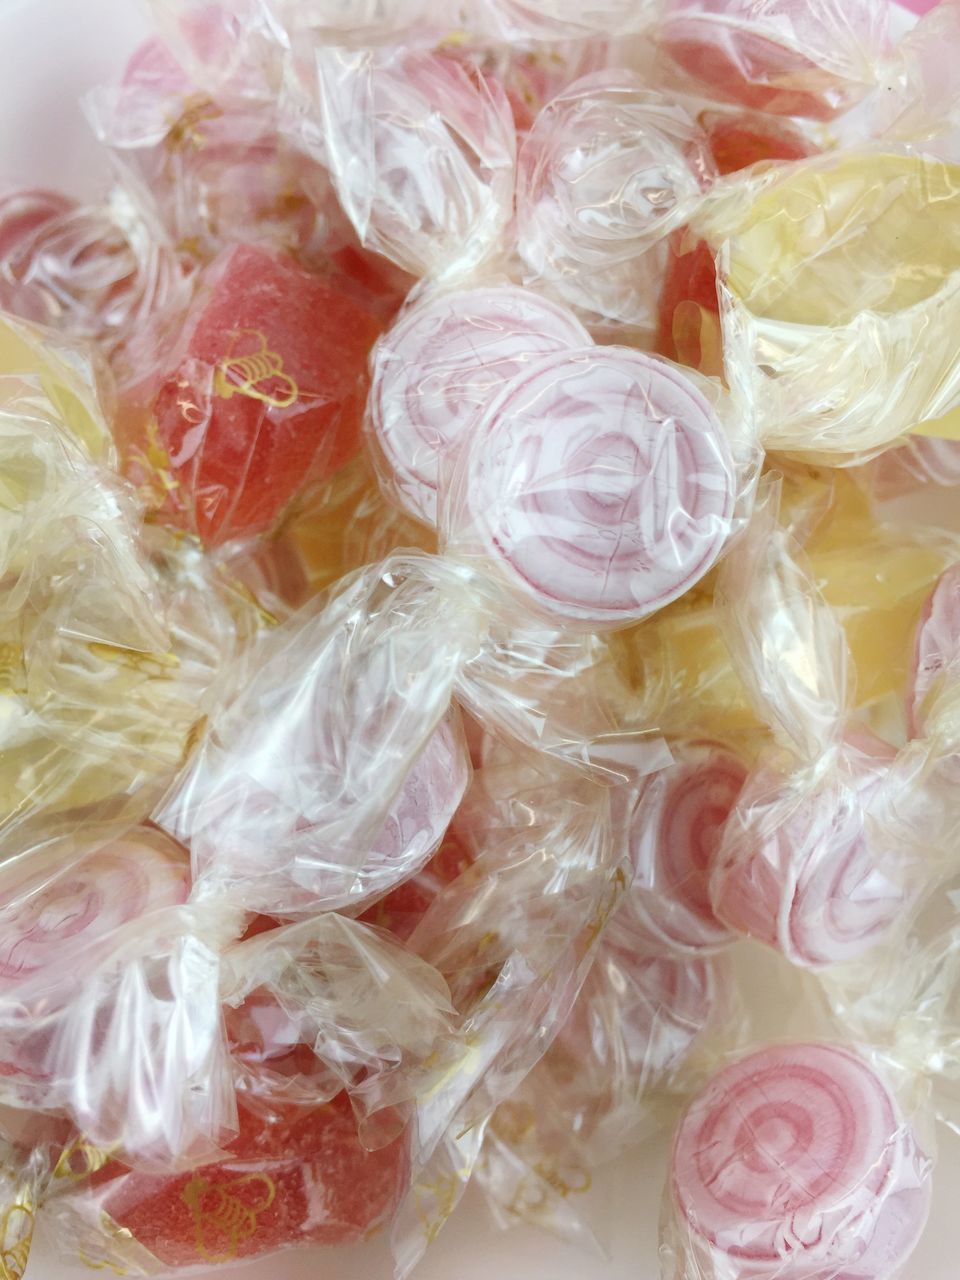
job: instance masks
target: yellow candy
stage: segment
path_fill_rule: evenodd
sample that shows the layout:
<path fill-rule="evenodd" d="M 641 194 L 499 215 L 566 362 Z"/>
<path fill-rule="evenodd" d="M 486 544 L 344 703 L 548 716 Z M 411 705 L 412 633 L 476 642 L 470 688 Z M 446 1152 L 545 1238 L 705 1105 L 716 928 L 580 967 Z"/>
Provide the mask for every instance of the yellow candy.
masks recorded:
<path fill-rule="evenodd" d="M 728 285 L 756 316 L 803 325 L 834 326 L 849 324 L 864 310 L 887 316 L 929 300 L 960 268 L 960 169 L 925 157 L 864 152 L 819 158 L 774 171 L 756 183 L 756 194 L 729 235 Z"/>
<path fill-rule="evenodd" d="M 828 154 L 721 182 L 706 202 L 695 226 L 720 257 L 723 281 L 723 324 L 727 379 L 741 390 L 754 416 L 761 442 L 769 449 L 815 456 L 824 460 L 849 459 L 888 444 L 914 430 L 954 437 L 960 432 L 960 354 L 955 337 L 960 324 L 960 168 L 923 156 L 869 150 Z"/>

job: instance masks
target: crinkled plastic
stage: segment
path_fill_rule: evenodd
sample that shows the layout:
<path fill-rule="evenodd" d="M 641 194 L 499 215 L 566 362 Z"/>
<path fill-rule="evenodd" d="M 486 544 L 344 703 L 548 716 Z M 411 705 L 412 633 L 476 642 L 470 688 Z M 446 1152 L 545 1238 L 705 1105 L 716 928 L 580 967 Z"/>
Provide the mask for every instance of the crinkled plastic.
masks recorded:
<path fill-rule="evenodd" d="M 525 367 L 485 409 L 472 430 L 469 447 L 458 458 L 442 522 L 447 551 L 493 562 L 514 593 L 544 614 L 584 628 L 623 626 L 664 606 L 693 586 L 713 565 L 736 525 L 738 491 L 747 478 L 737 474 L 735 460 L 743 462 L 742 441 L 731 440 L 720 416 L 726 409 L 707 383 L 702 388 L 675 367 L 628 348 L 605 346 L 554 352 Z"/>
<path fill-rule="evenodd" d="M 951 339 L 959 287 L 953 211 L 960 191 L 957 170 L 933 158 L 876 149 L 825 154 L 719 185 L 693 221 L 696 229 L 721 256 L 721 308 L 727 373 L 751 404 L 760 438 L 767 448 L 836 459 L 878 450 L 915 429 L 934 436 L 954 436 L 951 415 L 957 406 L 958 366 Z"/>
<path fill-rule="evenodd" d="M 676 1132 L 664 1205 L 661 1255 L 664 1280 L 840 1280 L 895 1280 L 917 1242 L 930 1209 L 931 1163 L 887 1083 L 863 1057 L 848 1048 L 826 1043 L 797 1043 L 764 1047 L 723 1068 L 691 1103 Z"/>
<path fill-rule="evenodd" d="M 467 782 L 468 762 L 453 721 L 444 725 L 458 668 L 477 644 L 483 628 L 463 573 L 429 558 L 410 555 L 361 571 L 275 630 L 259 650 L 257 671 L 216 719 L 157 820 L 191 848 L 199 898 L 234 901 L 255 912 L 297 916 L 362 902 L 418 870 L 437 847 Z"/>
<path fill-rule="evenodd" d="M 871 102 L 873 133 L 894 143 L 905 143 L 923 152 L 955 163 L 960 160 L 960 90 L 949 53 L 960 32 L 960 10 L 954 0 L 942 0 L 928 11 L 898 44 L 886 74 L 883 89 Z"/>
<path fill-rule="evenodd" d="M 325 479 L 357 451 L 366 385 L 366 359 L 380 326 L 373 315 L 319 277 L 304 271 L 287 255 L 251 244 L 225 250 L 199 277 L 193 301 L 178 330 L 161 349 L 155 367 L 125 394 L 117 431 L 127 473 L 165 518 L 196 533 L 209 546 L 270 530 L 304 489 Z"/>
<path fill-rule="evenodd" d="M 102 205 L 82 206 L 55 193 L 38 190 L 12 190 L 0 199 L 0 303 L 3 309 L 30 321 L 55 328 L 68 338 L 95 343 L 105 355 L 112 355 L 153 311 L 172 305 L 185 294 L 184 272 L 173 248 L 152 213 L 138 208 L 128 192 L 117 186 Z"/>
<path fill-rule="evenodd" d="M 437 895 L 407 944 L 447 978 L 455 1008 L 463 1019 L 463 1045 L 455 1057 L 442 1057 L 431 1086 L 421 1091 L 413 1120 L 418 1152 L 411 1188 L 393 1235 L 399 1271 L 406 1274 L 456 1205 L 476 1162 L 487 1120 L 543 1055 L 585 979 L 603 931 L 627 883 L 626 869 L 618 861 L 611 841 L 607 789 L 565 768 L 520 756 L 488 778 L 479 802 L 486 822 L 482 851 L 470 867 Z"/>
<path fill-rule="evenodd" d="M 147 815 L 190 750 L 195 727 L 221 662 L 246 646 L 258 630 L 257 612 L 204 565 L 196 564 L 191 585 L 203 584 L 201 592 L 183 589 L 190 549 L 161 545 L 152 557 L 138 541 L 139 512 L 130 491 L 104 469 L 114 458 L 84 356 L 70 349 L 55 350 L 37 331 L 5 321 L 0 336 L 2 372 L 0 564 L 0 644 L 4 714 L 0 756 L 0 857 L 12 857 L 84 823 L 89 835 L 97 826 L 118 832 Z"/>
<path fill-rule="evenodd" d="M 656 35 L 662 52 L 690 77 L 701 94 L 779 115 L 831 119 L 862 99 L 879 80 L 880 65 L 887 51 L 888 0 L 757 0 L 668 0 Z"/>
<path fill-rule="evenodd" d="M 656 328 L 656 298 L 664 273 L 669 233 L 686 224 L 714 174 L 703 133 L 684 109 L 646 87 L 639 77 L 624 71 L 604 71 L 579 80 L 547 103 L 524 142 L 519 157 L 517 203 L 517 248 L 524 265 L 525 280 L 592 314 L 650 331 Z"/>
<path fill-rule="evenodd" d="M 360 1135 L 367 1147 L 377 1148 L 393 1140 L 402 1128 L 419 1085 L 429 1077 L 433 1065 L 455 1041 L 454 1013 L 444 979 L 435 969 L 378 930 L 331 912 L 250 937 L 227 953 L 222 991 L 239 1095 L 247 1107 L 270 1115 L 278 1102 L 305 1107 L 323 1105 L 346 1088 L 361 1123 Z"/>
<path fill-rule="evenodd" d="M 581 1244 L 590 1243 L 590 1229 L 577 1212 L 577 1197 L 591 1188 L 593 1170 L 630 1148 L 670 1118 L 672 1091 L 678 1069 L 728 1010 L 722 994 L 724 974 L 716 959 L 671 956 L 631 926 L 625 899 L 606 930 L 593 967 L 553 1044 L 520 1087 L 498 1108 L 487 1131 L 477 1177 L 499 1222 L 506 1227 L 520 1220 L 535 1223 Z"/>
<path fill-rule="evenodd" d="M 512 112 L 504 91 L 495 80 L 472 74 L 460 60 L 438 53 L 403 50 L 316 50 L 300 89 L 320 130 L 306 132 L 302 143 L 328 166 L 339 200 L 362 243 L 416 276 L 445 277 L 468 274 L 503 250 L 505 231 L 513 213 L 516 137 Z"/>
<path fill-rule="evenodd" d="M 794 964 L 814 969 L 855 958 L 879 943 L 905 916 L 909 907 L 941 874 L 956 832 L 940 774 L 924 748 L 897 750 L 848 716 L 846 695 L 848 651 L 840 624 L 812 583 L 810 572 L 770 520 L 771 505 L 761 506 L 736 562 L 728 561 L 721 576 L 724 620 L 731 652 L 756 704 L 787 756 L 768 751 L 751 774 L 725 828 L 709 882 L 714 911 L 727 924 L 780 950 Z"/>
<path fill-rule="evenodd" d="M 238 920 L 227 912 L 192 913 L 183 906 L 189 890 L 188 862 L 184 851 L 154 830 L 143 829 L 88 853 L 57 845 L 4 872 L 2 886 L 4 937 L 0 974 L 0 1096 L 9 1105 L 68 1114 L 88 1141 L 101 1148 L 125 1150 L 138 1164 L 168 1169 L 215 1153 L 219 1136 L 235 1124 L 233 1091 L 219 1009 L 218 937 L 229 937 Z"/>

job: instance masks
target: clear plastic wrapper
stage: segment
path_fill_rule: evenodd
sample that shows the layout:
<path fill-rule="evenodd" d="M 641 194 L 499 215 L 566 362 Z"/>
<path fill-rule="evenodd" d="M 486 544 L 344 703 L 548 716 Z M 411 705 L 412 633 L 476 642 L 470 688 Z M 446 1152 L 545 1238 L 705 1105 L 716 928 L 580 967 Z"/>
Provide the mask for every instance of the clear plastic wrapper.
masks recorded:
<path fill-rule="evenodd" d="M 271 1115 L 278 1104 L 311 1107 L 326 1103 L 346 1088 L 361 1124 L 360 1137 L 367 1148 L 376 1149 L 392 1141 L 402 1131 L 419 1089 L 432 1080 L 432 1066 L 458 1044 L 447 984 L 436 970 L 377 929 L 330 911 L 301 922 L 251 935 L 227 953 L 221 990 L 239 1097 L 247 1108 Z"/>
<path fill-rule="evenodd" d="M 467 274 L 502 251 L 506 228 L 513 214 L 516 138 L 512 112 L 504 91 L 494 79 L 472 74 L 463 61 L 438 53 L 401 50 L 317 50 L 308 71 L 302 70 L 299 92 L 306 96 L 307 112 L 315 112 L 322 134 L 307 130 L 305 148 L 316 147 L 328 167 L 341 204 L 362 243 L 416 276 L 440 277 Z"/>
<path fill-rule="evenodd" d="M 185 274 L 172 244 L 167 240 L 155 217 L 138 207 L 128 192 L 118 186 L 103 204 L 84 206 L 55 193 L 38 190 L 12 190 L 0 198 L 0 307 L 29 321 L 55 328 L 68 338 L 95 343 L 105 355 L 111 355 L 153 311 L 172 305 L 185 294 Z"/>
<path fill-rule="evenodd" d="M 681 69 L 704 95 L 779 115 L 831 119 L 862 99 L 878 83 L 882 61 L 888 50 L 889 0 L 848 0 L 842 5 L 830 0 L 668 0 L 656 34 L 661 51 Z"/>
<path fill-rule="evenodd" d="M 648 88 L 630 72 L 605 71 L 581 79 L 548 102 L 525 139 L 519 157 L 517 203 L 517 246 L 527 283 L 538 286 L 593 315 L 651 331 L 656 329 L 656 299 L 664 273 L 669 233 L 686 224 L 713 172 L 703 133 L 683 109 Z"/>
<path fill-rule="evenodd" d="M 809 570 L 770 519 L 775 492 L 772 488 L 735 565 L 728 561 L 721 580 L 728 640 L 743 677 L 782 750 L 765 753 L 752 773 L 727 824 L 710 880 L 711 903 L 722 921 L 780 950 L 796 965 L 813 968 L 844 962 L 867 952 L 894 929 L 920 895 L 942 872 L 956 830 L 940 774 L 925 749 L 899 751 L 850 717 L 847 707 L 848 650 L 840 623 L 815 588 Z"/>
<path fill-rule="evenodd" d="M 477 1176 L 500 1226 L 527 1220 L 581 1244 L 590 1242 L 592 1231 L 577 1209 L 577 1196 L 590 1189 L 593 1170 L 633 1147 L 671 1118 L 676 1073 L 688 1057 L 729 1010 L 723 992 L 725 972 L 716 959 L 681 957 L 662 952 L 654 941 L 631 926 L 624 901 L 606 929 L 593 966 L 554 1042 L 520 1087 L 498 1108 L 488 1128 Z"/>
<path fill-rule="evenodd" d="M 547 616 L 586 628 L 622 626 L 655 611 L 687 591 L 712 567 L 735 527 L 739 486 L 750 478 L 738 476 L 735 461 L 743 462 L 742 441 L 731 440 L 721 417 L 726 408 L 708 384 L 696 384 L 673 366 L 625 347 L 598 347 L 547 354 L 518 374 L 487 407 L 472 430 L 469 448 L 460 453 L 442 517 L 448 552 L 493 562 L 513 592 Z"/>
<path fill-rule="evenodd" d="M 287 255 L 252 244 L 226 250 L 198 278 L 195 296 L 178 329 L 161 348 L 153 369 L 125 393 L 117 431 L 127 473 L 164 517 L 197 533 L 208 547 L 272 529 L 301 492 L 329 476 L 360 448 L 359 430 L 366 390 L 366 360 L 380 326 L 374 315 L 316 275 L 305 272 Z"/>
<path fill-rule="evenodd" d="M 0 755 L 0 848 L 3 858 L 25 854 L 32 845 L 75 830 L 78 823 L 118 832 L 147 816 L 187 754 L 220 665 L 255 638 L 259 623 L 255 608 L 202 564 L 194 569 L 191 585 L 203 584 L 203 592 L 186 589 L 190 549 L 161 544 L 151 556 L 138 540 L 139 513 L 131 492 L 103 468 L 114 457 L 84 356 L 68 348 L 56 351 L 40 333 L 5 320 L 0 338 L 0 358 L 3 362 L 2 475 L 0 630 L 5 714 Z"/>
<path fill-rule="evenodd" d="M 395 1227 L 394 1248 L 399 1271 L 406 1275 L 435 1235 L 461 1196 L 480 1152 L 484 1129 L 497 1106 L 511 1094 L 547 1049 L 585 979 L 603 932 L 628 880 L 611 843 L 607 789 L 562 767 L 523 755 L 508 757 L 485 781 L 480 806 L 485 822 L 478 856 L 471 866 L 437 895 L 407 944 L 445 976 L 462 1023 L 462 1046 L 455 1056 L 442 1055 L 431 1086 L 421 1091 L 413 1121 L 417 1155 L 411 1189 Z"/>
<path fill-rule="evenodd" d="M 235 930 L 239 920 L 228 912 L 191 913 L 183 904 L 189 891 L 189 867 L 185 852 L 158 832 L 145 828 L 88 853 L 57 845 L 4 872 L 2 886 L 4 933 L 0 1027 L 3 1100 L 10 1105 L 68 1114 L 88 1141 L 105 1149 L 122 1149 L 142 1165 L 169 1169 L 216 1153 L 218 1137 L 236 1124 L 232 1083 L 219 1009 L 219 964 L 215 948 Z"/>
<path fill-rule="evenodd" d="M 259 650 L 257 671 L 218 717 L 156 820 L 191 847 L 200 898 L 237 901 L 253 912 L 298 916 L 345 905 L 357 905 L 419 869 L 437 846 L 465 788 L 469 766 L 453 721 L 443 726 L 458 669 L 478 641 L 481 625 L 462 575 L 427 557 L 398 557 L 349 577 L 328 599 L 322 597 L 275 631 Z"/>
<path fill-rule="evenodd" d="M 958 368 L 951 338 L 958 293 L 953 211 L 959 187 L 955 169 L 932 158 L 876 149 L 832 153 L 773 168 L 716 186 L 694 219 L 694 227 L 720 255 L 722 322 L 727 376 L 750 404 L 764 447 L 830 460 L 875 452 L 915 429 L 934 436 L 955 434 L 949 416 L 956 407 Z"/>
<path fill-rule="evenodd" d="M 907 144 L 919 151 L 956 163 L 960 160 L 960 91 L 950 53 L 960 33 L 960 9 L 954 0 L 942 0 L 928 10 L 898 44 L 885 76 L 883 88 L 871 102 L 871 129 L 877 136 L 894 143 Z"/>
<path fill-rule="evenodd" d="M 772 1044 L 724 1067 L 690 1105 L 676 1133 L 664 1206 L 661 1257 L 664 1280 L 882 1280 L 899 1277 L 923 1229 L 930 1208 L 931 1162 L 890 1086 L 863 1056 L 845 1047 L 826 1043 Z"/>

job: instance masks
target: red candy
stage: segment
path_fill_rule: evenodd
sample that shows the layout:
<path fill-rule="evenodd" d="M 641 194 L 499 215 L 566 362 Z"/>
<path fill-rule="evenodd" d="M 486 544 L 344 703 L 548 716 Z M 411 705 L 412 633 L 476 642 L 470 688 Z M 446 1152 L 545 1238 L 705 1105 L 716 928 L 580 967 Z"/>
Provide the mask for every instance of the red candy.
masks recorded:
<path fill-rule="evenodd" d="M 242 1110 L 240 1136 L 229 1145 L 226 1159 L 174 1177 L 156 1177 L 132 1172 L 113 1177 L 102 1199 L 103 1212 L 168 1267 L 188 1267 L 250 1258 L 279 1248 L 308 1244 L 340 1245 L 361 1240 L 391 1216 L 406 1181 L 407 1153 L 402 1139 L 374 1152 L 366 1152 L 358 1141 L 356 1122 L 345 1093 L 324 1106 L 310 1111 L 281 1107 L 273 1121 Z"/>
<path fill-rule="evenodd" d="M 288 256 L 252 246 L 241 246 L 225 252 L 203 273 L 197 298 L 155 384 L 149 427 L 141 414 L 141 438 L 127 440 L 128 469 L 132 479 L 156 483 L 168 494 L 164 513 L 197 533 L 208 546 L 269 530 L 304 487 L 327 477 L 357 451 L 366 386 L 366 359 L 377 333 L 377 324 L 364 310 L 320 279 L 301 270 Z"/>

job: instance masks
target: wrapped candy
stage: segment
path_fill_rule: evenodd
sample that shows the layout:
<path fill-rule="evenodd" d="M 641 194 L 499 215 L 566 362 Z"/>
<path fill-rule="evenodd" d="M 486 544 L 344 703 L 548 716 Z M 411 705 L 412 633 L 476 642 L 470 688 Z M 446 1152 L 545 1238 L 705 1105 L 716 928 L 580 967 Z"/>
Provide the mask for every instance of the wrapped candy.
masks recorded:
<path fill-rule="evenodd" d="M 846 110 L 869 91 L 877 81 L 879 64 L 887 51 L 887 1 L 851 0 L 841 8 L 825 0 L 668 0 L 657 34 L 661 50 L 711 96 L 774 114 L 829 119 Z"/>
<path fill-rule="evenodd" d="M 219 901 L 229 897 L 262 914 L 297 916 L 344 905 L 358 905 L 420 869 L 438 846 L 466 785 L 468 764 L 453 721 L 443 725 L 458 667 L 476 641 L 478 620 L 454 577 L 450 593 L 429 558 L 409 556 L 357 573 L 326 601 L 322 598 L 275 631 L 260 651 L 258 673 L 217 720 L 157 820 L 191 847 L 199 895 Z"/>
<path fill-rule="evenodd" d="M 664 272 L 668 235 L 686 223 L 713 175 L 703 133 L 681 107 L 671 104 L 629 73 L 608 71 L 588 76 L 565 89 L 544 108 L 522 146 L 519 159 L 517 203 L 517 248 L 524 264 L 526 282 L 548 289 L 568 303 L 598 316 L 648 330 L 655 328 L 654 300 Z"/>
<path fill-rule="evenodd" d="M 663 1275 L 673 1280 L 871 1280 L 894 1280 L 914 1248 L 930 1210 L 930 1162 L 887 1084 L 861 1056 L 837 1045 L 814 1043 L 771 1046 L 754 1052 L 721 1070 L 695 1099 L 681 1121 L 674 1140 L 664 1222 Z"/>
<path fill-rule="evenodd" d="M 191 308 L 171 346 L 162 353 L 157 372 L 129 393 L 122 424 L 128 471 L 170 518 L 196 532 L 207 546 L 270 529 L 302 489 L 325 478 L 357 451 L 366 379 L 366 357 L 378 330 L 377 321 L 362 308 L 282 254 L 250 245 L 228 250 L 202 273 Z"/>
<path fill-rule="evenodd" d="M 453 552 L 490 557 L 516 591 L 546 614 L 586 627 L 624 625 L 664 606 L 695 584 L 713 565 L 733 529 L 737 486 L 730 441 L 713 407 L 694 384 L 673 367 L 626 348 L 602 347 L 559 352 L 541 358 L 507 384 L 476 422 L 451 490 L 447 544 Z M 597 435 L 594 423 L 611 424 Z"/>
<path fill-rule="evenodd" d="M 952 167 L 924 156 L 871 149 L 833 153 L 767 169 L 733 186 L 717 187 L 693 221 L 696 229 L 723 258 L 722 306 L 726 369 L 751 404 L 765 447 L 819 457 L 848 457 L 882 448 L 913 430 L 950 437 L 949 416 L 956 406 L 957 359 L 949 339 L 958 284 L 951 212 L 959 187 Z M 825 387 L 823 369 L 834 371 Z"/>
<path fill-rule="evenodd" d="M 778 740 L 794 756 L 791 768 L 773 753 L 753 771 L 726 826 L 711 876 L 710 893 L 714 909 L 724 922 L 779 949 L 796 965 L 814 968 L 851 959 L 870 949 L 899 922 L 908 907 L 939 873 L 936 851 L 950 848 L 952 826 L 924 752 L 898 751 L 874 734 L 845 718 L 847 649 L 839 624 L 815 589 L 807 571 L 760 510 L 749 545 L 737 566 L 728 568 L 723 584 L 728 638 L 743 675 Z"/>
<path fill-rule="evenodd" d="M 509 381 L 544 354 L 589 346 L 589 334 L 569 311 L 533 293 L 510 285 L 442 293 L 425 300 L 406 313 L 379 341 L 373 353 L 369 413 L 370 436 L 385 465 L 382 469 L 384 490 L 401 506 L 428 524 L 437 524 L 437 493 L 442 469 L 469 434 L 480 412 Z"/>
<path fill-rule="evenodd" d="M 63 1257 L 75 1257 L 89 1266 L 122 1270 L 129 1275 L 155 1275 L 248 1259 L 291 1246 L 345 1244 L 363 1239 L 390 1218 L 407 1178 L 407 1156 L 402 1138 L 372 1153 L 361 1147 L 347 1097 L 342 1093 L 321 1108 L 282 1107 L 270 1119 L 242 1110 L 239 1133 L 219 1160 L 172 1177 L 132 1171 L 113 1159 L 92 1179 L 49 1204 L 46 1220 Z"/>
<path fill-rule="evenodd" d="M 237 921 L 224 912 L 198 917 L 179 905 L 187 893 L 185 859 L 148 835 L 104 851 L 3 891 L 11 948 L 5 960 L 4 990 L 0 999 L 0 1048 L 2 1097 L 11 1105 L 67 1114 L 94 1146 L 127 1151 L 127 1159 L 163 1169 L 192 1163 L 216 1153 L 218 1139 L 235 1125 L 235 1105 L 219 1012 L 217 939 L 233 932 Z M 42 930 L 50 917 L 72 909 L 84 915 Z M 115 901 L 107 905 L 101 896 L 113 889 Z"/>
<path fill-rule="evenodd" d="M 681 952 L 710 951 L 731 941 L 730 930 L 718 920 L 710 900 L 710 877 L 724 830 L 748 775 L 744 763 L 722 745 L 706 741 L 672 745 L 677 764 L 652 776 L 640 790 L 626 798 L 622 829 L 635 873 L 619 917 L 637 922 L 639 932 L 652 936 L 660 947 Z"/>
<path fill-rule="evenodd" d="M 0 518 L 0 637 L 5 710 L 0 757 L 0 851 L 5 859 L 86 824 L 87 834 L 117 832 L 146 817 L 186 756 L 222 660 L 241 652 L 257 633 L 259 619 L 250 603 L 224 589 L 207 567 L 198 565 L 188 590 L 177 580 L 190 552 L 167 545 L 149 557 L 138 538 L 138 510 L 128 489 L 105 469 L 115 458 L 91 381 L 93 373 L 70 348 L 57 352 L 34 331 L 5 321 L 0 336 L 4 388 L 0 436 L 3 503 Z"/>
<path fill-rule="evenodd" d="M 494 80 L 472 75 L 459 60 L 435 52 L 325 49 L 320 48 L 300 89 L 310 111 L 317 112 L 323 135 L 320 159 L 328 166 L 337 195 L 363 246 L 376 250 L 415 276 L 441 277 L 468 273 L 501 251 L 504 234 L 513 211 L 516 139 L 511 107 L 502 89 Z M 303 138 L 308 151 L 313 134 Z"/>
<path fill-rule="evenodd" d="M 127 192 L 117 187 L 103 206 L 82 206 L 55 193 L 40 191 L 13 191 L 0 198 L 0 303 L 5 311 L 61 331 L 67 338 L 93 342 L 107 355 L 113 355 L 128 339 L 131 332 L 156 310 L 175 305 L 185 294 L 185 275 L 174 249 L 151 214 L 137 207 Z"/>
<path fill-rule="evenodd" d="M 720 323 L 720 307 L 715 253 L 687 227 L 672 232 L 668 244 L 668 256 L 659 305 L 658 352 L 704 373 L 719 376 L 724 368 Z M 774 118 L 752 113 L 713 112 L 702 112 L 698 121 L 706 136 L 706 143 L 718 173 L 725 176 L 765 161 L 799 160 L 815 153 L 812 142 L 793 127 Z"/>

